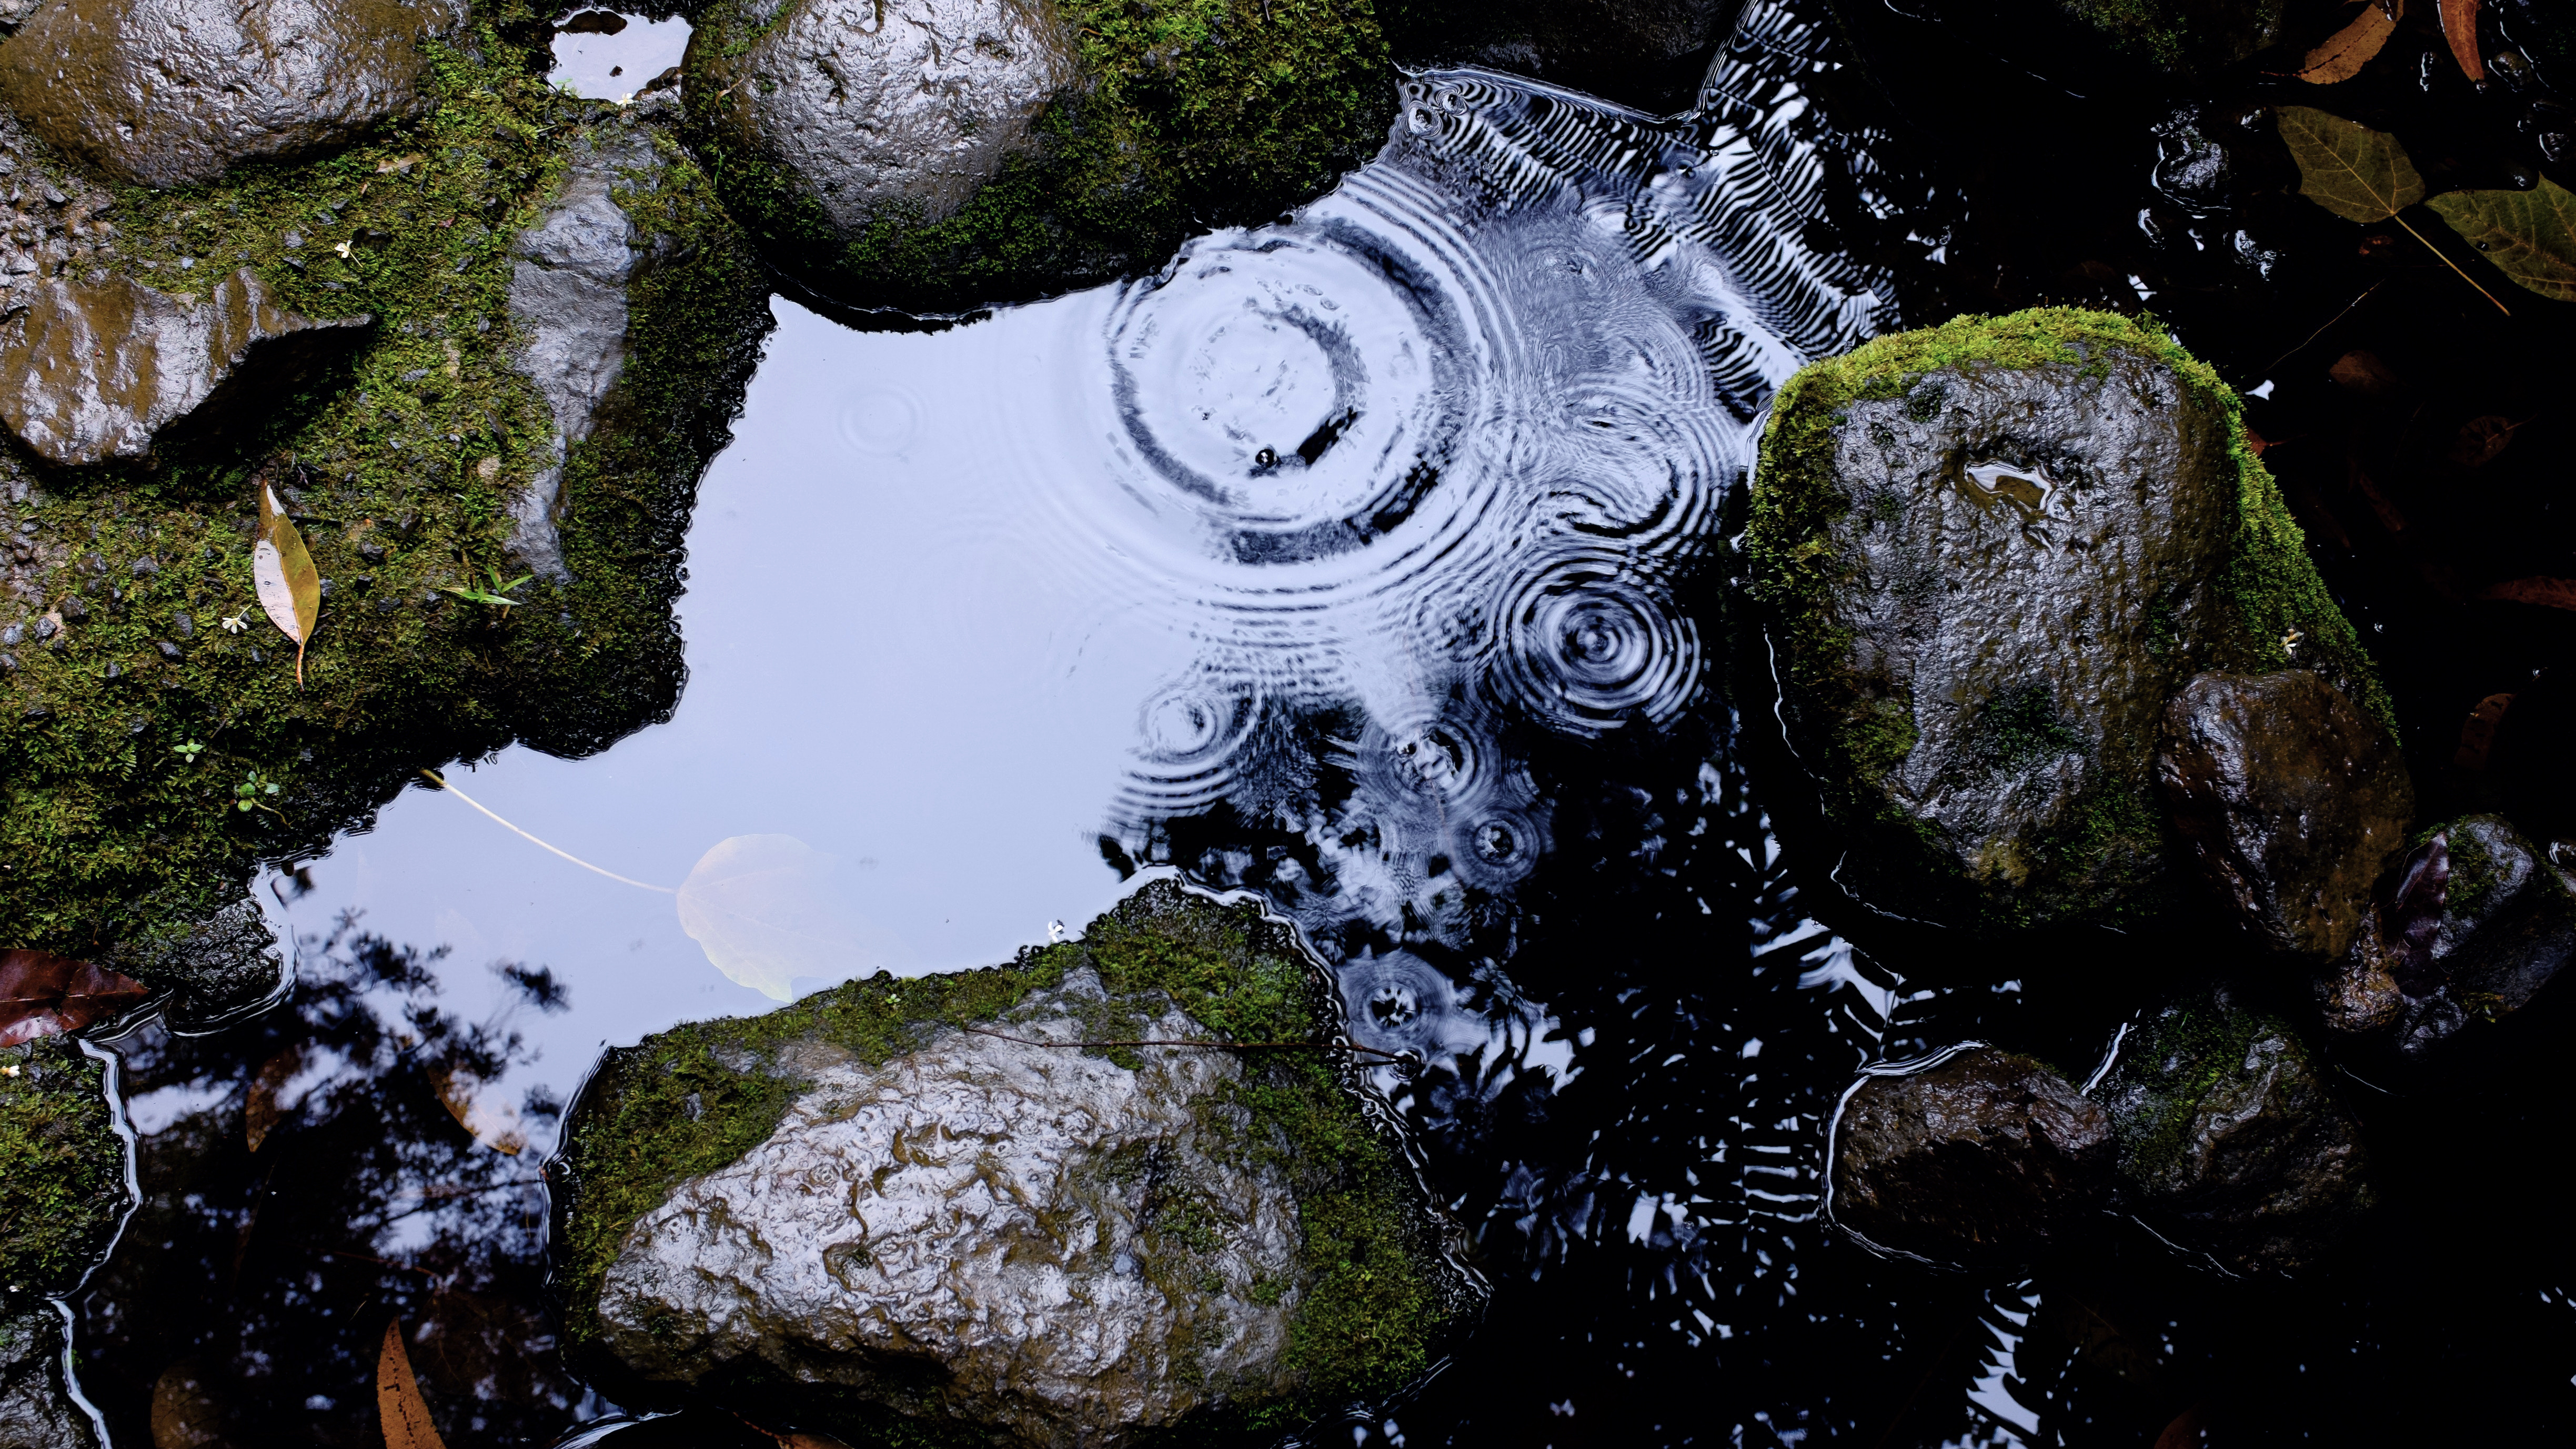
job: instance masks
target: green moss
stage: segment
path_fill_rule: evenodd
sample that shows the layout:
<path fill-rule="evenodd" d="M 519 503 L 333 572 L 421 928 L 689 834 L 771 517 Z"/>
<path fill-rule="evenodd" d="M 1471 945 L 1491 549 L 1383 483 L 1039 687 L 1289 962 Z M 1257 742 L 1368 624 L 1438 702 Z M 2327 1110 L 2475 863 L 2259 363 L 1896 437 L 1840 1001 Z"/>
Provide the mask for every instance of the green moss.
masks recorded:
<path fill-rule="evenodd" d="M 2464 817 L 2427 830 L 2417 837 L 2418 846 L 2438 831 L 2445 835 L 2448 872 L 2443 899 L 2444 915 L 2455 920 L 2474 917 L 2481 906 L 2487 903 L 2500 882 L 2497 862 L 2479 831 L 2469 828 L 2474 822 L 2512 829 L 2501 817 Z M 2545 879 L 2553 874 L 2545 869 L 2537 873 Z"/>
<path fill-rule="evenodd" d="M 1909 415 L 1928 422 L 1947 406 L 1950 374 L 2060 366 L 2092 379 L 2106 378 L 2115 353 L 2141 357 L 2172 370 L 2187 393 L 2219 415 L 2236 483 L 2229 538 L 2187 647 L 2175 625 L 2176 601 L 2160 598 L 2150 607 L 2148 647 L 2178 667 L 2264 672 L 2300 665 L 2318 669 L 2394 731 L 2394 711 L 2369 659 L 2306 555 L 2302 535 L 2244 435 L 2237 395 L 2149 319 L 2071 308 L 2046 308 L 1996 318 L 1962 317 L 1937 327 L 1891 335 L 1803 369 L 1779 392 L 1762 444 L 1745 542 L 1751 587 L 1773 634 L 1783 688 L 1803 728 L 1822 731 L 1823 758 L 1814 761 L 1829 815 L 1900 853 L 1918 841 L 1945 850 L 1884 786 L 1913 748 L 1912 701 L 1892 676 L 1851 666 L 1856 635 L 1830 608 L 1852 567 L 1834 536 L 1853 504 L 1835 470 L 1839 434 L 1856 402 L 1901 399 Z M 2109 898 L 2116 883 L 2141 881 L 2162 846 L 2162 829 L 2140 780 L 2082 804 L 2054 839 L 2014 844 L 2014 860 L 1989 862 L 2000 880 L 2016 884 L 2040 868 L 2087 884 L 2081 894 Z M 1962 768 L 2004 771 L 2086 744 L 2041 694 L 2024 690 L 1980 703 Z M 2029 916 L 2023 903 L 1998 903 L 2004 925 Z"/>
<path fill-rule="evenodd" d="M 2098 1094 L 2110 1111 L 2121 1173 L 2134 1181 L 2150 1183 L 2166 1180 L 2189 1141 L 2191 1128 L 2205 1099 L 2221 1082 L 2243 1070 L 2253 1044 L 2269 1035 L 2292 1040 L 2282 1023 L 2238 1009 L 2219 995 L 2208 993 L 2166 1009 L 2135 1027 L 2121 1044 L 2118 1063 Z"/>
<path fill-rule="evenodd" d="M 885 214 L 849 235 L 833 224 L 796 179 L 745 148 L 719 116 L 727 87 L 759 81 L 743 58 L 754 38 L 787 11 L 758 0 L 720 0 L 701 15 L 691 58 L 692 145 L 717 178 L 729 204 L 786 266 L 832 297 L 862 307 L 948 313 L 1085 286 L 1161 265 L 1184 239 L 1219 225 L 1260 223 L 1321 192 L 1378 148 L 1393 110 L 1393 75 L 1369 0 L 1059 0 L 1053 9 L 1077 43 L 1084 82 L 1038 118 L 1039 151 L 1009 163 L 953 216 L 925 225 L 917 215 Z"/>
<path fill-rule="evenodd" d="M 884 975 L 844 985 L 768 1015 L 690 1025 L 608 1054 L 574 1113 L 563 1163 L 573 1190 L 558 1245 L 558 1279 L 574 1344 L 597 1339 L 596 1295 L 628 1229 L 684 1181 L 728 1166 L 773 1132 L 806 1079 L 790 1061 L 817 1042 L 877 1065 L 955 1027 L 1004 1019 L 1027 998 L 1087 964 L 1109 992 L 1108 1007 L 1091 1027 L 1114 1041 L 1173 1006 L 1220 1039 L 1242 1043 L 1330 1043 L 1338 1034 L 1327 981 L 1285 932 L 1248 907 L 1228 908 L 1160 883 L 1092 923 L 1083 939 L 1025 953 L 1010 966 L 902 981 Z M 1400 1145 L 1366 1114 L 1332 1053 L 1264 1048 L 1242 1052 L 1243 1075 L 1198 1109 L 1246 1164 L 1278 1169 L 1296 1199 L 1303 1236 L 1294 1281 L 1304 1287 L 1289 1350 L 1300 1388 L 1293 1398 L 1178 1428 L 1165 1443 L 1201 1442 L 1249 1427 L 1290 1427 L 1340 1403 L 1383 1395 L 1419 1376 L 1463 1305 Z M 1208 1205 L 1180 1192 L 1148 1205 L 1149 1233 L 1161 1251 L 1148 1272 L 1192 1276 L 1196 1256 L 1215 1246 Z M 1280 1302 L 1290 1281 L 1250 1285 L 1255 1301 Z"/>
<path fill-rule="evenodd" d="M 561 539 L 571 582 L 524 585 L 512 611 L 462 603 L 438 590 L 505 561 L 509 497 L 552 461 L 553 419 L 532 384 L 511 367 L 510 238 L 540 217 L 584 131 L 617 123 L 615 110 L 547 87 L 524 3 L 480 7 L 470 48 L 432 48 L 434 110 L 317 160 L 244 165 L 215 185 L 119 196 L 114 268 L 174 293 L 241 266 L 255 268 L 283 305 L 310 315 L 375 317 L 353 355 L 225 423 L 220 441 L 129 465 L 43 474 L 14 451 L 0 460 L 0 480 L 33 488 L 14 516 L 35 522 L 42 605 L 67 624 L 52 641 L 21 643 L 0 693 L 0 925 L 9 942 L 149 964 L 234 900 L 256 862 L 307 857 L 402 786 L 415 767 L 524 740 L 564 754 L 595 749 L 671 706 L 681 670 L 669 603 L 678 591 L 679 539 L 698 469 L 719 443 L 767 322 L 765 280 L 693 166 L 674 149 L 656 189 L 624 196 L 642 226 L 663 232 L 662 261 L 631 290 L 635 350 L 592 439 L 574 448 L 564 476 Z M 299 687 L 291 646 L 259 611 L 250 577 L 257 476 L 277 484 L 328 588 Z M 233 788 L 251 774 L 283 786 L 272 813 L 232 809 Z"/>
<path fill-rule="evenodd" d="M 123 1143 L 114 1130 L 104 1091 L 104 1066 L 81 1052 L 72 1038 L 55 1036 L 0 1050 L 0 1313 L 19 1311 L 31 1296 L 68 1293 L 110 1241 L 126 1205 Z"/>
<path fill-rule="evenodd" d="M 2282 0 L 2145 0 L 2059 0 L 2065 13 L 2096 31 L 2119 53 L 2169 72 L 2193 76 L 2234 63 L 2270 43 L 2280 28 Z"/>

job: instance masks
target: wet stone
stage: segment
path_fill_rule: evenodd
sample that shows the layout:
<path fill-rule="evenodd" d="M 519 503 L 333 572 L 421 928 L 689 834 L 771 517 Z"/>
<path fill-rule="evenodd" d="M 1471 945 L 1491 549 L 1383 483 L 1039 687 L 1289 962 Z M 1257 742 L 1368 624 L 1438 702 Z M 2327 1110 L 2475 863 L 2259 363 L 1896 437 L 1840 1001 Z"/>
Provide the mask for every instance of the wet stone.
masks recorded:
<path fill-rule="evenodd" d="M 1965 1048 L 1913 1073 L 1867 1076 L 1845 1100 L 1834 1124 L 1830 1212 L 1836 1224 L 1882 1250 L 1958 1266 L 2022 1266 L 2081 1231 L 2109 1198 L 2113 1152 L 2110 1122 L 2103 1110 L 2050 1068 L 2030 1058 L 1982 1045 Z"/>
<path fill-rule="evenodd" d="M 2358 1122 L 2328 1087 L 2314 1054 L 2279 1021 L 2242 1009 L 2223 991 L 2213 990 L 2159 1009 L 2126 1032 L 2110 1071 L 2092 1094 L 2110 1113 L 2125 1205 L 2169 1240 L 2234 1272 L 2292 1272 L 2317 1266 L 2374 1201 Z"/>
<path fill-rule="evenodd" d="M 288 0 L 248 7 L 211 0 L 56 0 L 37 10 L 0 51 L 0 96 L 32 132 L 111 179 L 157 187 L 204 184 L 243 160 L 291 157 L 341 145 L 385 121 L 423 114 L 430 106 L 423 38 L 451 33 L 461 22 L 464 7 L 449 0 Z"/>
<path fill-rule="evenodd" d="M 2329 1030 L 2414 1059 L 2521 1011 L 2560 974 L 2576 950 L 2576 841 L 2537 845 L 2501 816 L 2476 815 L 2455 820 L 2433 831 L 2404 861 L 2347 954 L 2320 978 L 2320 995 Z"/>
<path fill-rule="evenodd" d="M 313 320 L 277 306 L 253 270 L 212 280 L 204 294 L 168 294 L 120 277 L 98 285 L 52 278 L 33 288 L 29 309 L 0 331 L 0 417 L 32 449 L 53 462 L 75 465 L 142 456 L 176 423 L 222 426 L 233 402 L 284 382 L 329 353 L 350 345 L 371 317 Z"/>
<path fill-rule="evenodd" d="M 20 1302 L 0 1320 L 0 1449 L 94 1449 L 97 1443 L 90 1421 L 74 1401 L 62 1369 L 65 1336 L 62 1319 L 49 1304 Z"/>
<path fill-rule="evenodd" d="M 2260 676 L 2211 674 L 2194 677 L 2167 708 L 2158 777 L 2170 815 L 2190 854 L 2234 915 L 2271 949 L 2323 962 L 2343 954 L 2363 922 L 2374 884 L 2404 847 L 2414 808 L 2412 784 L 2393 736 L 2314 671 L 2291 670 Z"/>

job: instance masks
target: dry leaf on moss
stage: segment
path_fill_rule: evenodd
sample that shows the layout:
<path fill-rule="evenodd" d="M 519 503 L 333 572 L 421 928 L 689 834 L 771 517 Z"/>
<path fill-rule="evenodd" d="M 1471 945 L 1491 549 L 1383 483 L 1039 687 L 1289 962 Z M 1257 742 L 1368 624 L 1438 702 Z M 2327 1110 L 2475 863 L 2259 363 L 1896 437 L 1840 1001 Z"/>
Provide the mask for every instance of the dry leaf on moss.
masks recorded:
<path fill-rule="evenodd" d="M 2546 298 L 2576 302 L 2576 195 L 2542 176 L 2530 191 L 2484 190 L 2451 192 L 2432 198 L 2430 208 L 2515 283 Z"/>
<path fill-rule="evenodd" d="M 2352 78 L 2383 48 L 2403 14 L 2404 0 L 2366 0 L 2360 15 L 2305 56 L 2302 68 L 2293 74 L 2299 80 L 2317 84 L 2331 84 Z"/>
<path fill-rule="evenodd" d="M 318 574 L 300 535 L 267 481 L 260 481 L 260 527 L 253 553 L 254 584 L 260 603 L 272 622 L 298 644 L 297 681 L 302 684 L 305 647 L 317 622 L 320 596 Z"/>

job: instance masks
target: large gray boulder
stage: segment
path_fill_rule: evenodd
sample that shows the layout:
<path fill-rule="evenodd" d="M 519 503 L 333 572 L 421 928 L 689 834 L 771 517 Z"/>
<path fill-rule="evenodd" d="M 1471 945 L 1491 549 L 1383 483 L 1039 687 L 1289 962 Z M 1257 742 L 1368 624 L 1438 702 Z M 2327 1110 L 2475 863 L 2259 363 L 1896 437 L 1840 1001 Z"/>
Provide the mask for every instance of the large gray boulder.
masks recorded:
<path fill-rule="evenodd" d="M 2576 958 L 2576 841 L 2538 846 L 2501 816 L 2476 814 L 2436 827 L 2407 859 L 2348 951 L 2319 981 L 2327 1027 L 2358 1043 L 2418 1059 L 2521 1011 Z"/>
<path fill-rule="evenodd" d="M 218 424 L 231 399 L 246 402 L 255 389 L 281 382 L 353 343 L 371 316 L 313 320 L 276 305 L 256 272 L 247 269 L 206 278 L 201 291 L 166 292 L 115 274 L 94 281 L 57 276 L 40 280 L 25 291 L 26 310 L 0 326 L 0 417 L 30 449 L 53 462 L 75 465 L 144 456 L 172 426 L 197 420 Z"/>
<path fill-rule="evenodd" d="M 2157 749 L 2167 703 L 2197 673 L 2312 668 L 2376 714 L 2386 706 L 2367 659 L 2310 565 L 2272 484 L 2242 442 L 2235 395 L 2168 337 L 2111 314 L 2046 309 L 1885 337 L 1801 371 L 1777 396 L 1755 477 L 1747 545 L 1762 623 L 1779 687 L 1788 744 L 1820 787 L 1835 879 L 1878 910 L 1991 934 L 2050 924 L 2139 924 L 2174 909 L 2186 881 L 2157 786 Z"/>
<path fill-rule="evenodd" d="M 0 99 L 36 134 L 80 162 L 116 180 L 163 188 L 209 182 L 240 160 L 291 157 L 339 145 L 388 120 L 424 114 L 430 105 L 423 38 L 453 32 L 465 15 L 457 0 L 277 0 L 253 5 L 223 0 L 51 0 L 0 47 Z"/>
<path fill-rule="evenodd" d="M 680 1028 L 608 1057 L 566 1125 L 571 1210 L 556 1241 L 572 1351 L 623 1404 L 713 1398 L 773 1428 L 824 1430 L 856 1442 L 965 1433 L 975 1442 L 1108 1447 L 1298 1421 L 1403 1389 L 1480 1307 L 1484 1289 L 1453 1257 L 1458 1234 L 1421 1187 L 1402 1131 L 1349 1052 L 1329 976 L 1280 924 L 1162 883 L 1150 886 L 1072 941 L 993 970 L 851 983 L 762 1018 Z"/>
<path fill-rule="evenodd" d="M 2131 1026 L 2093 1094 L 2111 1116 L 2123 1197 L 2134 1212 L 2163 1235 L 2235 1273 L 2294 1272 L 2321 1264 L 2375 1200 L 2358 1122 L 2331 1089 L 2315 1056 L 2283 1023 L 2239 1006 L 2225 991 L 2216 989 L 2167 1005 Z"/>
<path fill-rule="evenodd" d="M 2259 676 L 2214 673 L 2193 678 L 2168 706 L 2158 771 L 2167 806 L 2187 849 L 2231 912 L 2267 947 L 2318 963 L 2343 955 L 2368 914 L 2372 890 L 2387 866 L 2404 851 L 2414 809 L 2413 786 L 2395 740 L 2384 725 L 2311 670 L 2287 670 Z"/>
<path fill-rule="evenodd" d="M 2109 1199 L 2114 1143 L 2107 1114 L 2062 1077 L 2036 1060 L 1981 1044 L 1958 1049 L 1916 1070 L 1868 1075 L 1847 1094 L 1833 1123 L 1828 1210 L 1833 1222 L 1877 1249 L 1953 1266 L 2025 1266 L 2082 1231 Z"/>
<path fill-rule="evenodd" d="M 716 140 L 812 200 L 835 227 L 851 233 L 879 220 L 923 225 L 947 220 L 1012 158 L 1035 155 L 1042 146 L 1034 121 L 1080 75 L 1073 40 L 1044 0 L 916 0 L 889 6 L 878 0 L 775 0 L 783 14 L 737 55 L 726 54 L 726 31 L 713 26 L 694 33 L 688 63 L 696 85 L 723 86 L 721 101 L 702 112 Z"/>

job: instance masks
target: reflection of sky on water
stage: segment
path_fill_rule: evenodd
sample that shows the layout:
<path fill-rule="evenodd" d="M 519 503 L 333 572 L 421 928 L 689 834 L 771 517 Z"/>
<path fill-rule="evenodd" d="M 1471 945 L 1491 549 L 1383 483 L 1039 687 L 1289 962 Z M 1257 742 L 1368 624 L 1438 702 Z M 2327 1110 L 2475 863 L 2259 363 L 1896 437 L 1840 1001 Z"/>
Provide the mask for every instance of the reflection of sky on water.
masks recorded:
<path fill-rule="evenodd" d="M 614 34 L 558 32 L 551 47 L 555 63 L 547 79 L 584 97 L 614 101 L 623 99 L 681 61 L 692 27 L 677 17 L 657 21 L 638 16 L 624 16 L 625 25 Z"/>

